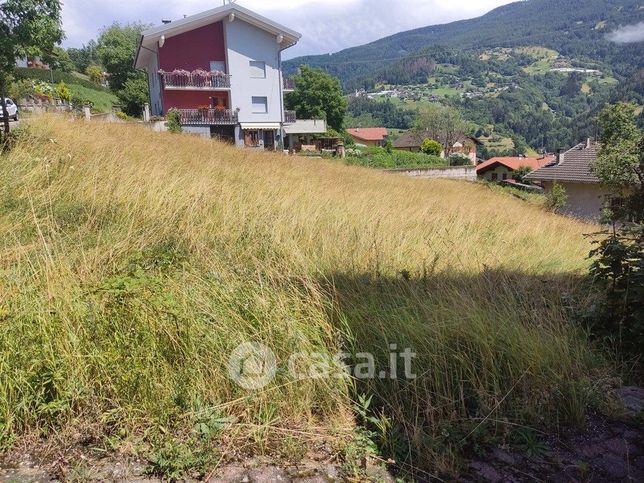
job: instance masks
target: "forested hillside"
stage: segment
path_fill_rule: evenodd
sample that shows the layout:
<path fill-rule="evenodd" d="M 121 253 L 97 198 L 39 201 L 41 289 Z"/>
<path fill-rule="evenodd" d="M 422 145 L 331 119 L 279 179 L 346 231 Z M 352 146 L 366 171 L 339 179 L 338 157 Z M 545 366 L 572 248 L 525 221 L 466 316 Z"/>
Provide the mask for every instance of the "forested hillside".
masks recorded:
<path fill-rule="evenodd" d="M 347 49 L 335 54 L 301 57 L 285 62 L 285 69 L 293 71 L 302 63 L 322 67 L 340 78 L 346 87 L 354 87 L 358 78 L 375 72 L 391 62 L 417 53 L 421 49 L 430 45 L 441 45 L 474 50 L 501 47 L 513 47 L 539 45 L 553 49 L 566 56 L 610 62 L 618 73 L 626 75 L 632 71 L 633 63 L 642 64 L 642 43 L 628 45 L 613 43 L 605 35 L 622 25 L 644 21 L 644 9 L 639 0 L 527 0 L 500 7 L 479 18 L 432 26 L 396 34 L 363 46 Z"/>
<path fill-rule="evenodd" d="M 644 84 L 641 71 L 644 67 L 644 48 L 642 42 L 623 43 L 618 33 L 622 25 L 632 25 L 644 21 L 644 6 L 637 0 L 529 0 L 500 7 L 479 18 L 405 32 L 331 55 L 303 57 L 286 62 L 286 69 L 294 72 L 301 63 L 320 67 L 338 77 L 348 94 L 359 89 L 374 91 L 394 90 L 394 99 L 363 100 L 350 102 L 350 122 L 382 124 L 392 128 L 408 129 L 413 113 L 428 102 L 440 102 L 458 107 L 482 137 L 501 136 L 513 141 L 504 148 L 506 153 L 525 152 L 527 148 L 552 150 L 574 144 L 582 137 L 593 134 L 590 119 L 607 101 L 626 100 L 641 104 L 644 96 Z M 504 150 L 498 149 L 492 154 L 502 154 Z"/>

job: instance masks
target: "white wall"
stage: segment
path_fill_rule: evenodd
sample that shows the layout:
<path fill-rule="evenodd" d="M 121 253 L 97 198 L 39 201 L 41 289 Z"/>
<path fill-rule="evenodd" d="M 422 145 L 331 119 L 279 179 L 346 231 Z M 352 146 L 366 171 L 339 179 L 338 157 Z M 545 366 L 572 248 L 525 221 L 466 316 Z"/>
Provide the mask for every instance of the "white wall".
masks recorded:
<path fill-rule="evenodd" d="M 598 221 L 600 217 L 604 199 L 608 192 L 598 184 L 577 183 L 559 182 L 564 188 L 568 197 L 566 205 L 559 211 L 563 214 L 590 221 Z M 544 188 L 548 194 L 552 189 L 552 182 L 544 182 Z"/>
<path fill-rule="evenodd" d="M 239 123 L 266 122 L 273 122 L 278 123 L 282 121 L 282 100 L 281 77 L 279 67 L 279 51 L 280 47 L 275 36 L 257 28 L 239 19 L 232 21 L 224 20 L 224 32 L 226 41 L 227 53 L 228 72 L 231 76 L 231 108 L 235 109 L 239 108 Z M 250 60 L 255 61 L 264 61 L 266 65 L 266 79 L 250 78 Z M 268 112 L 264 114 L 253 113 L 252 104 L 252 96 L 266 97 L 268 101 Z"/>

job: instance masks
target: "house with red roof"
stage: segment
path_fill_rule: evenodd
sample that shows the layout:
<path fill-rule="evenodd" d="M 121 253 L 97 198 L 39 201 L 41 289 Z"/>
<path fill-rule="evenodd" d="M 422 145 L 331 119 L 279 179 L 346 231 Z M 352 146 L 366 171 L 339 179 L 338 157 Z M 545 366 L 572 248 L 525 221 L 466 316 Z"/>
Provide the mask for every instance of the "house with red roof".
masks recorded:
<path fill-rule="evenodd" d="M 374 147 L 383 146 L 386 142 L 388 132 L 386 128 L 348 128 L 347 133 L 354 139 L 356 143 Z"/>
<path fill-rule="evenodd" d="M 478 165 L 476 169 L 478 178 L 484 180 L 495 182 L 513 179 L 514 172 L 520 168 L 526 167 L 533 171 L 538 169 L 551 163 L 555 160 L 555 156 L 530 157 L 520 156 L 518 157 L 494 157 Z"/>

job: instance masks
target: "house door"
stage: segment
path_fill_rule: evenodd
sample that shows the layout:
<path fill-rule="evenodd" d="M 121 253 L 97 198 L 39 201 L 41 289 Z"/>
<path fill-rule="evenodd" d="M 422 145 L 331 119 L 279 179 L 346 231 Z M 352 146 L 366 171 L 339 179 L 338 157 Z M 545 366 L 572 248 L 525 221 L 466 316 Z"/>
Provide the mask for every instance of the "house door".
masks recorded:
<path fill-rule="evenodd" d="M 264 139 L 264 145 L 265 149 L 272 150 L 276 149 L 275 148 L 275 132 L 273 131 L 263 131 Z"/>

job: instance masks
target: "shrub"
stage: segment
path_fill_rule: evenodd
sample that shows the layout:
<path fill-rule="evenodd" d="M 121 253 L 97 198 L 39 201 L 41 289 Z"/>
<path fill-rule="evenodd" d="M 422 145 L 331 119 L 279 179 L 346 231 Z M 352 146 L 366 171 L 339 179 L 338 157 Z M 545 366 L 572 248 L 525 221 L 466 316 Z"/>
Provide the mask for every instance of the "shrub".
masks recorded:
<path fill-rule="evenodd" d="M 9 90 L 9 96 L 15 100 L 23 99 L 30 95 L 34 93 L 34 84 L 32 80 L 26 79 L 20 79 L 15 81 L 10 85 Z"/>
<path fill-rule="evenodd" d="M 434 140 L 430 139 L 425 139 L 421 146 L 421 151 L 426 154 L 434 156 L 440 156 L 443 149 L 442 145 L 438 142 Z"/>
<path fill-rule="evenodd" d="M 128 118 L 127 114 L 121 111 L 117 111 L 119 112 L 116 112 L 116 117 L 121 120 L 128 120 Z"/>
<path fill-rule="evenodd" d="M 71 93 L 69 89 L 62 79 L 58 85 L 57 84 L 56 91 L 56 96 L 60 99 L 66 102 L 70 102 L 71 100 Z"/>
<path fill-rule="evenodd" d="M 560 183 L 554 182 L 552 188 L 546 195 L 546 208 L 551 211 L 556 212 L 565 206 L 567 202 L 568 198 L 565 189 Z"/>
<path fill-rule="evenodd" d="M 349 156 L 346 163 L 376 168 L 384 168 L 388 169 L 421 167 L 436 166 L 447 166 L 446 160 L 435 156 L 430 156 L 423 153 L 417 153 L 395 150 L 389 153 L 383 148 L 369 148 L 362 151 L 362 155 L 356 156 Z"/>
<path fill-rule="evenodd" d="M 167 114 L 167 119 L 166 126 L 169 132 L 176 133 L 180 133 L 183 131 L 182 126 L 180 121 L 180 117 L 178 112 L 174 110 L 170 110 Z"/>
<path fill-rule="evenodd" d="M 142 78 L 134 78 L 126 81 L 122 90 L 118 91 L 117 96 L 122 106 L 124 112 L 129 115 L 135 117 L 141 117 L 144 104 L 149 100 L 148 91 L 148 84 L 146 79 Z"/>
<path fill-rule="evenodd" d="M 89 77 L 91 82 L 97 85 L 101 85 L 103 78 L 103 74 L 102 70 L 99 66 L 95 65 L 89 65 L 85 71 L 85 74 Z"/>
<path fill-rule="evenodd" d="M 454 153 L 449 156 L 449 165 L 452 166 L 463 166 L 470 165 L 473 163 L 472 162 L 469 157 L 459 153 Z"/>

